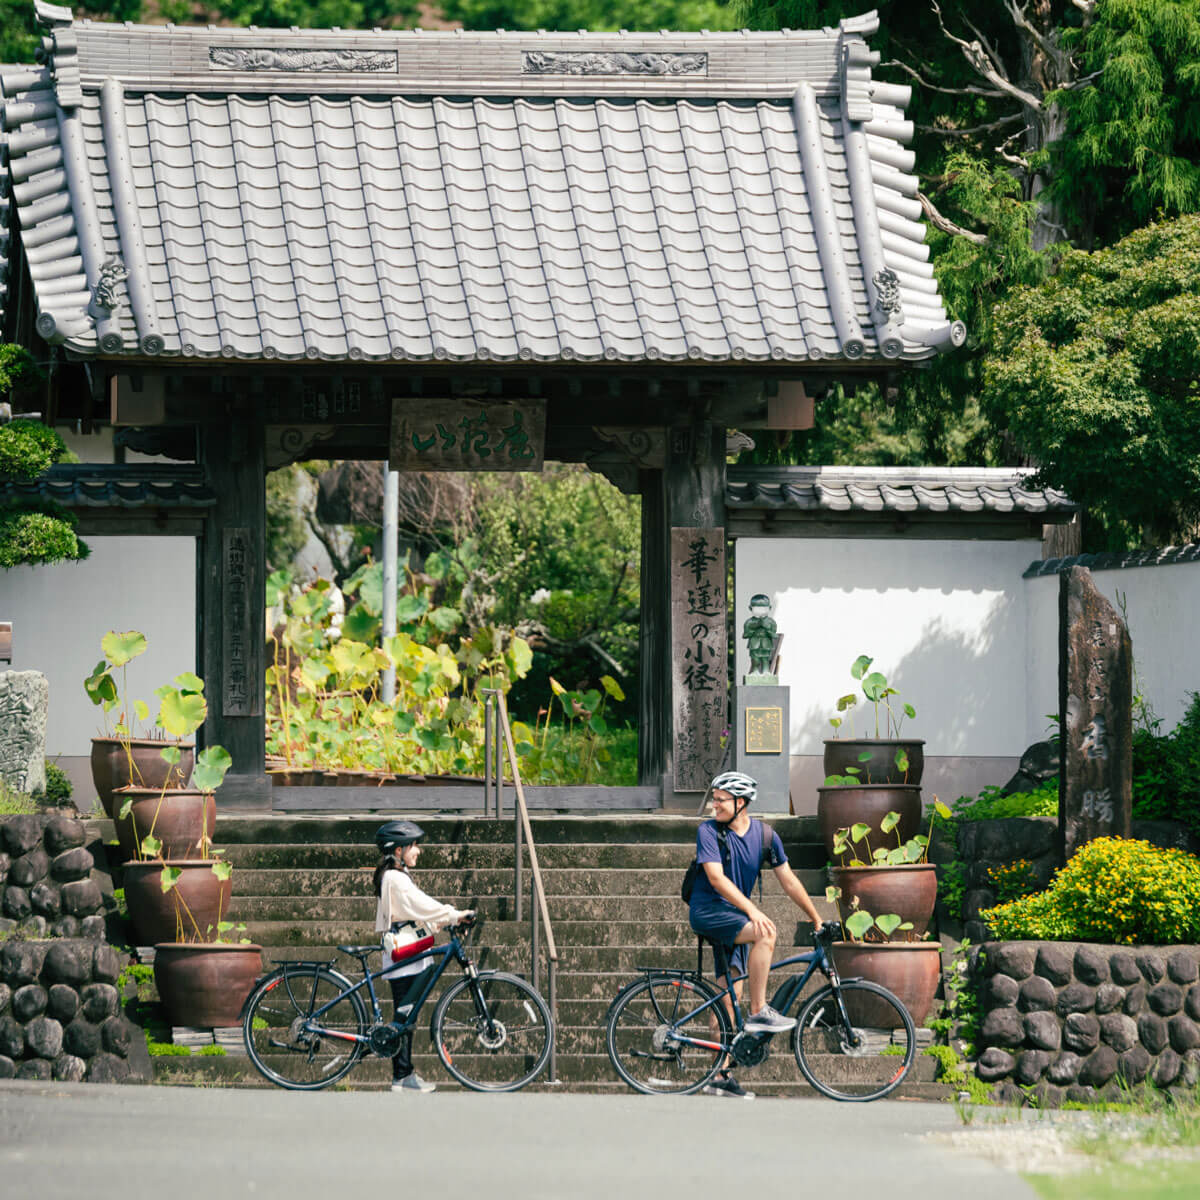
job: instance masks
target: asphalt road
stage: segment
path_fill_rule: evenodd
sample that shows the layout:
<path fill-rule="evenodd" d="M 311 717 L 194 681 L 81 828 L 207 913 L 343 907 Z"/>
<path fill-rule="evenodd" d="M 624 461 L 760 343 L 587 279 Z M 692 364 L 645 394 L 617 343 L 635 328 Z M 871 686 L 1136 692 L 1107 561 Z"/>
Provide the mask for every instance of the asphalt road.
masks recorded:
<path fill-rule="evenodd" d="M 867 1106 L 804 1100 L 736 1101 L 712 1098 L 523 1094 L 496 1096 L 445 1093 L 421 1096 L 363 1092 L 300 1094 L 272 1091 L 56 1084 L 0 1082 L 0 1196 L 44 1200 L 231 1200 L 235 1197 L 350 1200 L 359 1186 L 433 1198 L 585 1200 L 706 1195 L 714 1188 L 733 1196 L 842 1195 L 897 1200 L 1031 1200 L 1035 1193 L 1016 1175 L 922 1136 L 961 1127 L 951 1105 L 882 1101 Z"/>

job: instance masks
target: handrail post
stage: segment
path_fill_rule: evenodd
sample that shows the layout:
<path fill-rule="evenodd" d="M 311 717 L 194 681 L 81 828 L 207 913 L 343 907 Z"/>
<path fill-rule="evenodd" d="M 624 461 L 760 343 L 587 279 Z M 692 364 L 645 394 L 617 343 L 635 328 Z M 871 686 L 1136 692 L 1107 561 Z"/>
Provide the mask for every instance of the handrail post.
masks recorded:
<path fill-rule="evenodd" d="M 548 962 L 548 980 L 549 1004 L 552 1017 L 552 1033 L 553 1037 L 549 1069 L 549 1083 L 558 1083 L 557 1073 L 557 961 L 551 957 Z"/>
<path fill-rule="evenodd" d="M 502 817 L 503 792 L 504 788 L 504 772 L 503 735 L 502 724 L 507 726 L 507 714 L 501 709 L 502 693 L 498 692 L 496 698 L 496 740 L 497 744 L 496 767 L 495 814 L 497 821 Z M 514 820 L 517 815 L 514 803 Z"/>
<path fill-rule="evenodd" d="M 535 992 L 539 990 L 540 972 L 540 960 L 538 940 L 539 929 L 538 916 L 538 907 L 535 897 L 531 895 L 530 914 L 531 930 L 532 981 Z M 531 878 L 531 894 L 535 888 L 534 882 Z"/>
<path fill-rule="evenodd" d="M 518 805 L 514 802 L 514 876 L 515 920 L 519 922 L 522 918 L 523 888 L 523 857 L 522 826 L 518 810 Z M 534 910 L 536 913 L 536 904 L 532 904 Z M 533 885 L 531 880 L 531 890 Z"/>
<path fill-rule="evenodd" d="M 493 762 L 493 711 L 495 707 L 493 698 L 489 695 L 485 701 L 484 718 L 484 732 L 485 736 L 484 755 L 485 760 L 484 769 L 483 805 L 485 819 L 490 813 L 490 795 L 492 782 Z"/>

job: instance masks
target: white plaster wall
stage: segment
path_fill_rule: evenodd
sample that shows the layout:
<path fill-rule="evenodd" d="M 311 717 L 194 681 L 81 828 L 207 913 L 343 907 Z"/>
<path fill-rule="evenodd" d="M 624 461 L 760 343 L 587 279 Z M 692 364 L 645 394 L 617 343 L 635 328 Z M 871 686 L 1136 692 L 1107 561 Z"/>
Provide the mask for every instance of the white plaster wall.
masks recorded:
<path fill-rule="evenodd" d="M 148 651 L 129 666 L 130 694 L 154 704 L 153 690 L 182 671 L 195 669 L 195 539 L 188 537 L 87 537 L 92 556 L 79 563 L 0 570 L 0 617 L 13 620 L 14 670 L 41 670 L 49 679 L 50 693 L 46 750 L 48 757 L 88 757 L 91 737 L 102 732 L 102 713 L 89 702 L 81 683 L 102 657 L 101 639 L 108 630 L 140 630 L 148 639 Z"/>
<path fill-rule="evenodd" d="M 785 635 L 779 680 L 791 688 L 791 754 L 820 755 L 836 699 L 854 688 L 848 669 L 858 654 L 869 654 L 901 696 L 917 708 L 917 720 L 906 723 L 906 731 L 926 739 L 926 756 L 1001 758 L 1019 756 L 1033 738 L 1028 703 L 1028 621 L 1023 572 L 1040 554 L 1040 543 L 1032 538 L 1009 541 L 742 538 L 736 542 L 735 629 L 738 679 L 749 667 L 741 632 L 751 594 L 762 591 L 775 598 L 775 618 Z M 862 701 L 854 716 L 859 735 L 873 734 L 870 705 Z"/>
<path fill-rule="evenodd" d="M 1200 562 L 1165 566 L 1093 571 L 1093 577 L 1099 590 L 1116 606 L 1123 597 L 1132 641 L 1136 677 L 1156 716 L 1162 719 L 1162 732 L 1168 732 L 1176 726 L 1186 710 L 1189 692 L 1200 691 L 1200 638 L 1196 637 L 1197 615 L 1200 610 Z M 1038 711 L 1052 712 L 1057 708 L 1057 632 L 1059 581 L 1057 576 L 1026 580 L 1030 629 L 1029 672 L 1035 696 L 1049 695 L 1048 707 Z"/>

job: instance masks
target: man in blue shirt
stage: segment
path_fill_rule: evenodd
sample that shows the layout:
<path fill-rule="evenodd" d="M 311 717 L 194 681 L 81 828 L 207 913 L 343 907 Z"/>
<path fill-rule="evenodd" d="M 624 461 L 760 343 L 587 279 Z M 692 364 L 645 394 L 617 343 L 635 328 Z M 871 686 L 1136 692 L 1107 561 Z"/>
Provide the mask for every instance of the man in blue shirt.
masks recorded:
<path fill-rule="evenodd" d="M 696 859 L 701 865 L 689 903 L 689 918 L 692 930 L 728 948 L 731 972 L 748 974 L 751 1014 L 745 1022 L 745 1031 L 756 1034 L 786 1032 L 797 1023 L 773 1010 L 766 1002 L 766 987 L 777 936 L 776 926 L 750 899 L 764 861 L 770 865 L 785 892 L 818 930 L 823 922 L 804 886 L 791 869 L 778 834 L 773 832 L 770 846 L 764 846 L 765 828 L 761 821 L 752 821 L 746 810 L 758 793 L 755 779 L 734 770 L 717 776 L 712 783 L 713 818 L 698 829 Z M 718 1080 L 722 1093 L 747 1095 L 726 1071 Z M 743 983 L 738 982 L 734 987 L 740 1002 Z"/>

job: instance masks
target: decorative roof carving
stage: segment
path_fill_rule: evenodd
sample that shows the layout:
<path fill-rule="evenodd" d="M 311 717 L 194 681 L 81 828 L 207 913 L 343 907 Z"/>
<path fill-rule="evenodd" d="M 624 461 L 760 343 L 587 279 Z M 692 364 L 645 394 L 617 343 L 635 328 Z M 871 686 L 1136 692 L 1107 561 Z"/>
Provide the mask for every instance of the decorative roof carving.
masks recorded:
<path fill-rule="evenodd" d="M 529 51 L 524 54 L 523 71 L 528 74 L 547 75 L 581 75 L 598 76 L 621 75 L 651 75 L 660 76 L 703 75 L 707 73 L 708 54 L 662 53 L 580 52 L 576 51 Z"/>
<path fill-rule="evenodd" d="M 396 52 L 351 49 L 326 50 L 316 49 L 254 47 L 213 46 L 209 50 L 209 59 L 214 69 L 240 71 L 331 72 L 351 73 L 364 72 L 394 72 L 398 69 Z"/>

